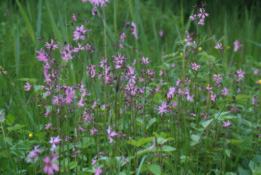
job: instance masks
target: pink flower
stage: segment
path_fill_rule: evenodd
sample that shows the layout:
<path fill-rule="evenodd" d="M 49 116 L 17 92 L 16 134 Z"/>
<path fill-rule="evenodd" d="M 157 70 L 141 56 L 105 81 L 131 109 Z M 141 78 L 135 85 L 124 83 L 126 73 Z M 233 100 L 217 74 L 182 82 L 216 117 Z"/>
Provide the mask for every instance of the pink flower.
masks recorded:
<path fill-rule="evenodd" d="M 259 70 L 257 69 L 255 69 L 254 73 L 256 76 L 259 72 Z"/>
<path fill-rule="evenodd" d="M 72 17 L 73 21 L 77 21 L 76 15 L 73 13 Z"/>
<path fill-rule="evenodd" d="M 137 39 L 138 39 L 137 32 L 136 25 L 133 21 L 131 24 L 132 27 L 134 27 L 130 29 L 132 33 L 131 34 Z"/>
<path fill-rule="evenodd" d="M 225 96 L 227 96 L 229 94 L 229 90 L 227 88 L 223 88 L 225 89 L 222 89 L 222 93 L 221 94 Z"/>
<path fill-rule="evenodd" d="M 25 87 L 24 85 L 25 91 L 30 91 L 31 87 L 30 83 L 28 82 L 27 81 Z"/>
<path fill-rule="evenodd" d="M 49 175 L 53 175 L 54 173 L 54 171 L 52 170 L 59 171 L 59 166 L 55 164 L 52 163 L 57 160 L 57 156 L 53 156 L 53 157 L 50 161 L 50 159 L 47 155 L 47 157 L 43 159 L 44 163 L 45 163 L 44 172 L 48 174 Z"/>
<path fill-rule="evenodd" d="M 107 130 L 108 136 L 108 138 L 110 141 L 111 144 L 114 140 L 112 138 L 116 136 L 118 134 L 114 131 L 111 132 L 111 127 L 109 126 Z"/>
<path fill-rule="evenodd" d="M 49 123 L 45 125 L 45 129 L 47 130 L 53 125 Z"/>
<path fill-rule="evenodd" d="M 227 122 L 223 121 L 223 126 L 224 128 L 230 126 L 232 123 L 228 120 Z"/>
<path fill-rule="evenodd" d="M 219 50 L 223 50 L 225 48 L 222 47 L 222 43 L 218 43 L 220 44 L 217 44 L 217 46 L 214 47 Z"/>
<path fill-rule="evenodd" d="M 53 43 L 54 41 L 55 40 L 51 39 L 51 44 L 50 44 L 46 42 L 45 47 L 46 45 L 46 49 L 47 48 L 50 50 L 54 50 L 58 48 L 58 45 L 54 45 Z"/>
<path fill-rule="evenodd" d="M 163 30 L 160 30 L 159 33 L 160 37 L 164 36 L 163 35 Z"/>
<path fill-rule="evenodd" d="M 95 6 L 92 10 L 92 14 L 94 17 L 97 13 L 97 8 Z"/>
<path fill-rule="evenodd" d="M 75 96 L 75 92 L 72 87 L 67 87 L 65 94 L 66 94 L 66 98 L 64 99 L 67 104 L 70 104 L 72 102 L 73 98 L 77 98 Z"/>
<path fill-rule="evenodd" d="M 205 26 L 204 19 L 203 18 L 199 20 L 198 24 L 203 26 L 204 24 Z"/>
<path fill-rule="evenodd" d="M 95 175 L 99 175 L 103 172 L 101 168 L 100 169 L 100 165 L 97 169 L 94 169 L 95 173 Z"/>
<path fill-rule="evenodd" d="M 142 57 L 141 65 L 142 64 L 149 64 L 148 58 Z"/>
<path fill-rule="evenodd" d="M 237 52 L 241 46 L 241 45 L 237 39 L 234 43 L 234 52 Z"/>
<path fill-rule="evenodd" d="M 87 2 L 88 1 L 92 4 L 96 5 L 97 6 L 102 6 L 100 7 L 105 6 L 106 6 L 106 3 L 110 1 L 108 0 L 82 0 L 82 2 Z"/>
<path fill-rule="evenodd" d="M 200 67 L 200 65 L 198 65 L 195 63 L 191 63 L 192 69 L 192 70 L 196 70 L 197 71 Z"/>
<path fill-rule="evenodd" d="M 237 82 L 243 79 L 244 78 L 244 74 L 247 74 L 244 72 L 240 69 L 241 70 L 237 70 L 236 73 L 238 79 L 236 80 Z"/>
<path fill-rule="evenodd" d="M 165 112 L 165 114 L 168 113 L 168 104 L 167 106 L 166 102 L 164 102 L 161 104 L 162 105 L 158 107 L 159 112 L 157 113 L 161 114 L 161 117 Z"/>
<path fill-rule="evenodd" d="M 51 140 L 48 142 L 53 144 L 55 145 L 58 145 L 61 140 L 59 137 L 59 136 L 55 137 L 51 137 Z"/>
<path fill-rule="evenodd" d="M 83 34 L 87 31 L 85 29 L 84 31 L 84 27 L 82 24 L 81 27 L 76 26 L 76 30 L 75 30 L 73 35 L 74 37 L 74 39 L 72 39 L 78 41 L 78 39 L 86 40 L 85 39 L 85 34 Z"/>
<path fill-rule="evenodd" d="M 203 19 L 206 17 L 210 16 L 208 15 L 210 14 L 206 13 L 204 8 L 200 8 L 199 11 L 200 9 L 200 14 L 199 12 L 198 17 L 202 18 Z"/>
<path fill-rule="evenodd" d="M 47 62 L 48 60 L 48 58 L 44 51 L 41 49 L 39 50 L 41 51 L 36 51 L 39 55 L 36 57 L 38 60 L 39 61 Z"/>

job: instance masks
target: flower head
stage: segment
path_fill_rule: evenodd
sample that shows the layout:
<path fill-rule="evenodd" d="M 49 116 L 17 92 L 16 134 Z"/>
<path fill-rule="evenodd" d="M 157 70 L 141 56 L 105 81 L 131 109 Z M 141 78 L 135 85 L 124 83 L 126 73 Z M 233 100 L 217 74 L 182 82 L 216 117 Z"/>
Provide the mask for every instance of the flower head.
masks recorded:
<path fill-rule="evenodd" d="M 43 160 L 45 164 L 44 169 L 43 167 L 44 172 L 48 174 L 49 175 L 53 175 L 54 173 L 54 171 L 52 170 L 59 171 L 59 166 L 53 163 L 53 162 L 57 160 L 57 156 L 53 156 L 53 157 L 51 160 L 48 156 L 43 159 Z"/>
<path fill-rule="evenodd" d="M 27 81 L 25 87 L 24 85 L 25 91 L 30 91 L 31 87 L 30 83 L 28 82 Z"/>
<path fill-rule="evenodd" d="M 227 122 L 223 121 L 223 127 L 225 128 L 231 125 L 232 123 L 228 120 Z"/>
<path fill-rule="evenodd" d="M 110 140 L 110 144 L 111 143 L 115 140 L 111 139 L 117 135 L 118 134 L 114 131 L 111 131 L 111 127 L 109 126 L 107 130 L 108 135 L 108 139 Z"/>
<path fill-rule="evenodd" d="M 94 169 L 95 173 L 95 175 L 99 175 L 103 172 L 101 168 L 100 169 L 100 165 L 97 169 Z"/>

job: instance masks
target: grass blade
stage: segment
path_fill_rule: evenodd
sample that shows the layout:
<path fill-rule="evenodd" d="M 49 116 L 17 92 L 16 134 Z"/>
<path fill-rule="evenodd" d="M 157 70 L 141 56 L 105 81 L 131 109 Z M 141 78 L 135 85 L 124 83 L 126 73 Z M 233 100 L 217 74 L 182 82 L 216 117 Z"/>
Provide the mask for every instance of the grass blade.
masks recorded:
<path fill-rule="evenodd" d="M 35 45 L 35 36 L 33 30 L 33 29 L 27 16 L 22 6 L 18 0 L 16 0 L 16 2 L 18 6 L 20 12 L 26 24 L 27 30 L 28 28 L 29 35 L 30 35 L 33 42 Z"/>

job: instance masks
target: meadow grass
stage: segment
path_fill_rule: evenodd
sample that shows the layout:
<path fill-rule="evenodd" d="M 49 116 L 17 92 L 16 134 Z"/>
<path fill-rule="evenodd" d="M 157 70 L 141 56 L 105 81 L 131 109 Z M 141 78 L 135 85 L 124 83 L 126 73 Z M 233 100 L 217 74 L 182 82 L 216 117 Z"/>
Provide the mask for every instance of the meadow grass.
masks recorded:
<path fill-rule="evenodd" d="M 1 84 L 0 113 L 1 132 L 0 141 L 0 174 L 53 174 L 47 168 L 54 169 L 56 174 L 218 174 L 261 174 L 260 132 L 260 96 L 261 64 L 260 60 L 261 44 L 259 1 L 255 1 L 247 6 L 241 1 L 224 4 L 219 1 L 210 1 L 204 7 L 209 15 L 202 26 L 191 20 L 190 16 L 198 13 L 198 8 L 191 8 L 197 1 L 150 0 L 152 1 L 128 0 L 112 0 L 103 7 L 97 7 L 97 14 L 93 17 L 92 12 L 94 5 L 87 2 L 63 0 L 17 1 L 1 1 L 0 56 L 0 80 Z M 75 28 L 83 25 L 86 31 L 83 41 L 75 36 Z M 59 48 L 53 51 L 45 45 L 55 38 Z M 84 45 L 89 44 L 91 49 L 86 48 L 82 51 L 73 51 L 77 47 L 77 43 Z M 39 61 L 39 52 L 41 47 L 48 61 Z M 239 50 L 235 52 L 233 43 L 236 39 L 241 43 Z M 64 56 L 71 50 L 74 58 L 67 61 Z M 198 44 L 190 44 L 186 41 L 189 37 Z M 127 35 L 124 41 L 119 37 L 123 32 Z M 50 80 L 42 73 L 46 70 L 50 76 Z M 221 42 L 223 49 L 214 49 Z M 32 86 L 27 91 L 25 86 L 27 82 Z M 77 22 L 72 19 L 73 13 L 77 18 Z M 135 39 L 134 23 L 138 39 Z M 83 106 L 78 104 L 82 98 Z M 220 80 L 214 77 L 221 75 Z M 229 91 L 226 95 L 224 87 Z M 52 125 L 46 129 L 46 124 Z M 158 34 L 163 30 L 163 35 Z"/>

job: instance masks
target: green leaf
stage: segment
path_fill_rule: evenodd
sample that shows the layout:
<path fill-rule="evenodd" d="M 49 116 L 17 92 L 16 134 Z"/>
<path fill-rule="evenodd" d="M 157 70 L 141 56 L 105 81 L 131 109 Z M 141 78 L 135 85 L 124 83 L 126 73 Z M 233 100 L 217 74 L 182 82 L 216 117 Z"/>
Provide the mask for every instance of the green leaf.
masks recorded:
<path fill-rule="evenodd" d="M 148 166 L 148 169 L 155 175 L 161 175 L 161 169 L 160 165 L 156 164 L 152 164 Z"/>
<path fill-rule="evenodd" d="M 6 116 L 7 121 L 6 119 L 5 123 L 10 126 L 13 125 L 14 121 L 15 121 L 15 117 L 10 113 Z"/>
<path fill-rule="evenodd" d="M 16 125 L 12 127 L 11 127 L 6 128 L 10 131 L 9 132 L 18 130 L 26 126 L 24 125 L 16 124 Z"/>
<path fill-rule="evenodd" d="M 35 37 L 33 29 L 27 16 L 22 6 L 19 1 L 20 0 L 16 0 L 16 2 L 18 6 L 20 12 L 26 24 L 26 26 L 28 30 L 29 35 L 30 35 L 33 42 L 35 45 Z"/>
<path fill-rule="evenodd" d="M 169 146 L 165 145 L 162 147 L 162 151 L 167 152 L 175 151 L 176 149 L 176 148 Z"/>
<path fill-rule="evenodd" d="M 147 130 L 157 121 L 156 118 L 151 118 L 148 123 L 146 127 L 146 131 Z"/>
<path fill-rule="evenodd" d="M 146 156 L 146 154 L 142 159 L 137 172 L 137 175 L 139 175 L 140 172 L 143 164 L 145 160 Z"/>
<path fill-rule="evenodd" d="M 225 153 L 229 158 L 231 154 L 231 151 L 227 149 L 226 148 Z"/>
<path fill-rule="evenodd" d="M 206 128 L 210 125 L 209 124 L 214 120 L 212 119 L 208 120 L 204 120 L 200 122 L 202 123 L 199 123 L 205 128 Z"/>
<path fill-rule="evenodd" d="M 36 83 L 37 81 L 37 79 L 33 78 L 19 78 L 21 79 L 17 79 L 17 81 L 27 81 L 31 83 Z"/>
<path fill-rule="evenodd" d="M 77 162 L 75 161 L 71 162 L 69 164 L 69 169 L 73 169 L 77 166 Z"/>

